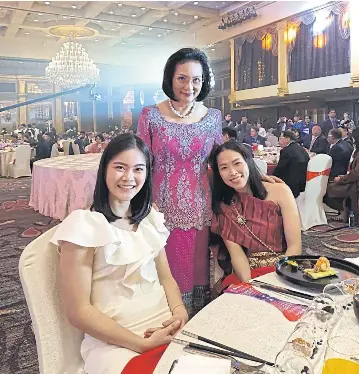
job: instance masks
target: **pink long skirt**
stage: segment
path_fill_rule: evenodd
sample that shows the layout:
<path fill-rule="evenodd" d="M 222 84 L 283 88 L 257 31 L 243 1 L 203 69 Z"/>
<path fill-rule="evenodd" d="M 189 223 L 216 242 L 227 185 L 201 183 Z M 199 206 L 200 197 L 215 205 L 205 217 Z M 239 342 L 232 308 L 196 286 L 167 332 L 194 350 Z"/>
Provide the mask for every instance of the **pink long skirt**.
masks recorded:
<path fill-rule="evenodd" d="M 166 252 L 172 274 L 179 286 L 184 303 L 190 316 L 194 315 L 208 303 L 210 298 L 209 279 L 209 226 L 201 230 L 191 229 L 187 231 L 180 229 L 176 229 L 172 230 L 167 242 L 166 248 Z"/>

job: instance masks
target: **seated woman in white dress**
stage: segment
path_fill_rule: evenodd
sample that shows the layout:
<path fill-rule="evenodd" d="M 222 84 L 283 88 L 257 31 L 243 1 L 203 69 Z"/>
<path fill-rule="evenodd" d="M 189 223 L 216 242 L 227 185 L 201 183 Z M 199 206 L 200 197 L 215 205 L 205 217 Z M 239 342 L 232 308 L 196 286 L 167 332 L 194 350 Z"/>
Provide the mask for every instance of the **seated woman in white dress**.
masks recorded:
<path fill-rule="evenodd" d="M 71 324 L 86 333 L 81 348 L 81 353 L 84 360 L 86 373 L 95 374 L 103 373 L 119 374 L 131 358 L 141 353 L 170 342 L 172 337 L 189 319 L 182 301 L 179 289 L 171 274 L 164 249 L 169 233 L 164 224 L 163 215 L 152 208 L 152 196 L 150 154 L 148 148 L 141 139 L 131 134 L 116 136 L 107 146 L 102 156 L 98 172 L 93 204 L 90 210 L 78 210 L 71 213 L 60 225 L 50 241 L 57 245 L 61 254 L 60 267 L 62 293 L 67 316 Z"/>

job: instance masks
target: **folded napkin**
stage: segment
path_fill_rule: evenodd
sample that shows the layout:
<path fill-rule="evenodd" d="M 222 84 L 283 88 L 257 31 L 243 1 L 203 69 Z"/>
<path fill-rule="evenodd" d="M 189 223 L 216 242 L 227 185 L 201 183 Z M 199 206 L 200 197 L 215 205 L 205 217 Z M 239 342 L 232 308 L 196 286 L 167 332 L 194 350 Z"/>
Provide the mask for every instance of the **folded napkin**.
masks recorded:
<path fill-rule="evenodd" d="M 359 266 L 359 257 L 357 258 L 345 258 L 345 261 L 347 261 Z"/>
<path fill-rule="evenodd" d="M 282 312 L 287 319 L 292 322 L 297 321 L 302 317 L 305 312 L 307 308 L 306 306 L 285 301 L 279 299 L 257 290 L 251 285 L 247 283 L 240 283 L 235 285 L 232 285 L 223 292 L 227 293 L 231 293 L 249 296 L 263 301 L 272 305 Z"/>
<path fill-rule="evenodd" d="M 230 374 L 231 370 L 231 361 L 226 359 L 215 358 L 207 357 L 202 356 L 193 354 L 194 355 L 182 355 L 179 359 L 171 374 L 187 374 L 191 373 L 202 374 Z"/>

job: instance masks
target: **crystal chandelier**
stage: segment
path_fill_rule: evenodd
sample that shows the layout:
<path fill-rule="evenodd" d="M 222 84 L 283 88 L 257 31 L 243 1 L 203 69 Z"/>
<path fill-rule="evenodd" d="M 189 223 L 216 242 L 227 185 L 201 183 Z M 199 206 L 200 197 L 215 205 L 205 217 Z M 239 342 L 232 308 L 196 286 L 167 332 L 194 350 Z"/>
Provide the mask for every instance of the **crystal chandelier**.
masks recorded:
<path fill-rule="evenodd" d="M 100 80 L 99 70 L 90 58 L 81 44 L 70 38 L 70 40 L 64 43 L 60 50 L 45 69 L 45 73 L 51 82 L 59 86 L 63 89 L 68 89 L 83 86 L 89 84 L 97 84 Z"/>

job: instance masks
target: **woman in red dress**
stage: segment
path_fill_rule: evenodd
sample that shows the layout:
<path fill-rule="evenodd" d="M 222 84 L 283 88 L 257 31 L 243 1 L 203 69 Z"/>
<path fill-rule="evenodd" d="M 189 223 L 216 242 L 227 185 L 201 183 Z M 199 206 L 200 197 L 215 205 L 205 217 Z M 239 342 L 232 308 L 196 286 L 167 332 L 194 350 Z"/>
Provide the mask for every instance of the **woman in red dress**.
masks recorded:
<path fill-rule="evenodd" d="M 301 235 L 299 215 L 294 197 L 287 185 L 280 183 L 271 184 L 261 180 L 261 175 L 256 166 L 250 153 L 245 147 L 234 141 L 230 141 L 216 148 L 212 154 L 213 184 L 213 207 L 212 232 L 221 236 L 230 255 L 232 267 L 236 276 L 242 281 L 248 281 L 251 277 L 251 270 L 261 267 L 274 265 L 281 255 L 299 255 L 301 251 Z"/>

